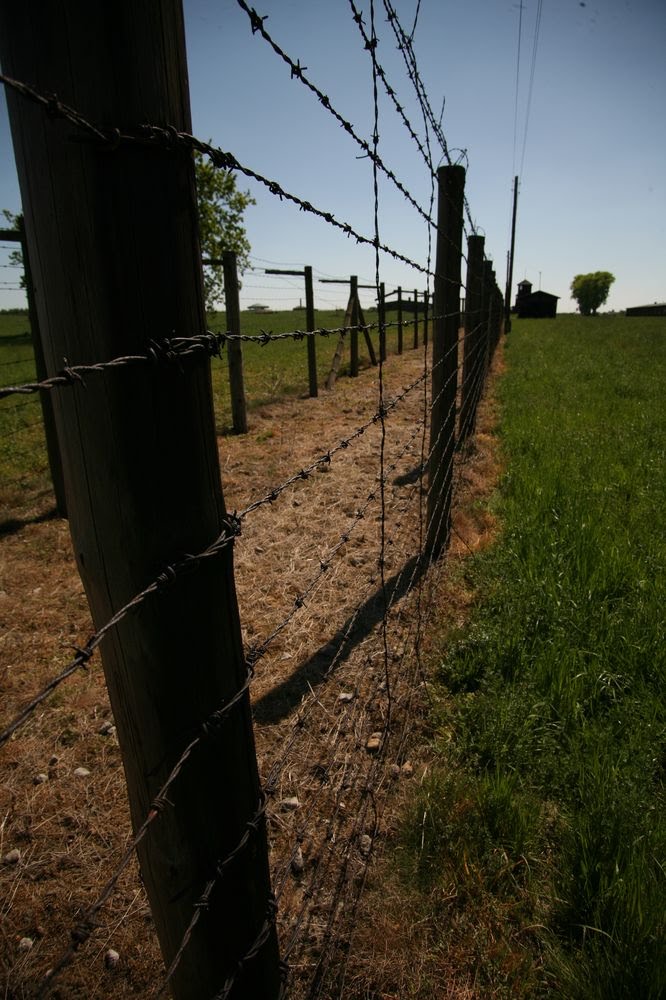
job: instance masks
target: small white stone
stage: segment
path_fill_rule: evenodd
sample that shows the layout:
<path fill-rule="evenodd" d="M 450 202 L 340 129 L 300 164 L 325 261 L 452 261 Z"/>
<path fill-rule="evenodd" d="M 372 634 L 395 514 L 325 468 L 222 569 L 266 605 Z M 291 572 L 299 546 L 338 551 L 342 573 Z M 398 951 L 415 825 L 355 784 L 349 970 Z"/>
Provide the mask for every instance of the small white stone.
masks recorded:
<path fill-rule="evenodd" d="M 86 777 L 90 775 L 90 771 L 83 767 L 78 767 L 73 772 L 75 776 L 80 777 Z"/>
<path fill-rule="evenodd" d="M 112 970 L 116 968 L 120 960 L 119 954 L 116 950 L 112 949 L 108 949 L 105 954 L 104 959 L 105 967 L 110 970 Z"/>
<path fill-rule="evenodd" d="M 15 848 L 7 853 L 3 858 L 3 862 L 6 864 L 18 864 L 21 858 L 21 853 L 19 849 Z"/>
<path fill-rule="evenodd" d="M 299 799 L 295 796 L 291 797 L 288 797 L 281 800 L 281 808 L 286 811 L 292 811 L 300 808 L 300 803 Z"/>
<path fill-rule="evenodd" d="M 382 732 L 373 732 L 369 738 L 366 744 L 366 749 L 371 752 L 376 752 L 380 749 L 382 742 Z"/>
<path fill-rule="evenodd" d="M 292 859 L 291 864 L 292 871 L 296 874 L 302 873 L 305 867 L 305 863 L 302 850 L 300 845 L 298 845 Z"/>
<path fill-rule="evenodd" d="M 105 720 L 101 725 L 98 730 L 98 734 L 104 736 L 110 736 L 116 733 L 116 728 L 114 724 L 111 720 Z"/>
<path fill-rule="evenodd" d="M 359 849 L 362 855 L 366 857 L 368 856 L 371 850 L 372 846 L 372 839 L 368 834 L 363 834 L 359 839 Z"/>
<path fill-rule="evenodd" d="M 44 773 L 37 773 L 33 778 L 33 784 L 38 785 L 44 783 L 48 781 L 48 775 Z"/>
<path fill-rule="evenodd" d="M 413 774 L 413 765 L 407 760 L 402 766 L 401 770 L 404 777 L 411 777 Z"/>
<path fill-rule="evenodd" d="M 34 942 L 32 938 L 28 937 L 24 937 L 20 939 L 18 946 L 19 951 L 27 951 L 33 948 Z"/>
<path fill-rule="evenodd" d="M 348 703 L 352 702 L 354 698 L 354 694 L 350 692 L 341 692 L 338 696 L 338 701 L 342 703 Z"/>

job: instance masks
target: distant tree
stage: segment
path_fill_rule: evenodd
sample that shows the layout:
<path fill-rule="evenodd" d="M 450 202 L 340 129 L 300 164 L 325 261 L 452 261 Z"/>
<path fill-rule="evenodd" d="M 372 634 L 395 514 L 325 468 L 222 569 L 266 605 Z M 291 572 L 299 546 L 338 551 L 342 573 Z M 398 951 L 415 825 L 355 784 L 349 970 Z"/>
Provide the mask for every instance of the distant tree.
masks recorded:
<path fill-rule="evenodd" d="M 26 287 L 25 276 L 23 268 L 23 259 L 21 250 L 17 248 L 10 251 L 8 257 L 11 264 L 21 268 L 21 272 L 19 280 L 21 289 Z M 2 213 L 10 229 L 15 230 L 19 229 L 22 219 L 22 215 L 13 213 L 9 210 L 3 208 Z"/>
<path fill-rule="evenodd" d="M 224 251 L 234 250 L 237 254 L 240 273 L 249 265 L 250 246 L 243 223 L 243 213 L 248 206 L 257 202 L 248 193 L 237 190 L 235 176 L 231 173 L 214 167 L 203 154 L 195 151 L 195 165 L 201 249 L 204 259 L 220 259 Z M 222 299 L 224 290 L 222 268 L 217 266 L 204 266 L 204 288 L 206 308 L 211 312 Z"/>
<path fill-rule="evenodd" d="M 606 302 L 609 293 L 610 287 L 615 280 L 615 276 L 609 272 L 599 271 L 587 274 L 576 275 L 571 284 L 571 295 L 578 303 L 579 310 L 582 315 L 596 315 L 598 308 Z"/>

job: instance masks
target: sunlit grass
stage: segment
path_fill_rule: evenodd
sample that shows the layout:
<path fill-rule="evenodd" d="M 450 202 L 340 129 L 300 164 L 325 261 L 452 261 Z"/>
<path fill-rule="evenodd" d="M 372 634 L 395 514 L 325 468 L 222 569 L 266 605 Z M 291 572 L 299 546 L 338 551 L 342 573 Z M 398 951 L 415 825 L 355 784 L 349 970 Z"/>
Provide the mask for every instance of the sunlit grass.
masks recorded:
<path fill-rule="evenodd" d="M 493 955 L 486 949 L 482 963 L 497 995 L 531 995 L 583 1000 L 662 997 L 666 988 L 666 942 L 664 938 L 666 831 L 663 788 L 666 709 L 664 608 L 666 604 L 666 320 L 564 317 L 557 321 L 516 322 L 507 346 L 508 372 L 502 384 L 502 440 L 508 468 L 494 506 L 505 527 L 499 543 L 468 569 L 481 601 L 471 626 L 449 642 L 438 670 L 443 697 L 439 718 L 441 766 L 424 785 L 403 848 L 403 863 L 429 892 L 441 882 L 475 887 L 475 899 L 459 919 L 476 941 L 491 908 L 510 897 L 515 903 L 500 932 L 508 949 L 532 954 L 531 974 L 520 973 L 520 985 L 491 973 Z"/>

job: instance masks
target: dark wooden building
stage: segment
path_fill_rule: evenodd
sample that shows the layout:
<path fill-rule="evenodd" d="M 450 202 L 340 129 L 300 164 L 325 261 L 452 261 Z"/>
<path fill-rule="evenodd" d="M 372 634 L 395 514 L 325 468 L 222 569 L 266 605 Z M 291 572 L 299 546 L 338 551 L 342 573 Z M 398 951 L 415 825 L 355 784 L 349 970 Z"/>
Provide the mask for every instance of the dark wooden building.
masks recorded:
<path fill-rule="evenodd" d="M 519 282 L 515 304 L 512 311 L 520 318 L 552 318 L 556 316 L 558 296 L 540 290 L 532 293 L 532 284 L 526 280 Z"/>
<path fill-rule="evenodd" d="M 626 309 L 626 316 L 666 316 L 666 303 L 653 303 L 655 304 L 631 307 Z"/>

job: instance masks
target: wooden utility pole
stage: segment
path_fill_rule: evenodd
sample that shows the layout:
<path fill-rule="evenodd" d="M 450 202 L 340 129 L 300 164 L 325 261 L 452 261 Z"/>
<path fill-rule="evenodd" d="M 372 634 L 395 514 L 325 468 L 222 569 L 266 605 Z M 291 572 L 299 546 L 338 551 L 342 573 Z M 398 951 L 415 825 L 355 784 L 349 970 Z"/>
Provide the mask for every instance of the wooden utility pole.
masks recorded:
<path fill-rule="evenodd" d="M 434 314 L 432 344 L 432 390 L 428 504 L 427 508 L 426 553 L 432 559 L 437 557 L 447 543 L 450 529 L 450 514 L 456 414 L 457 378 L 457 349 L 460 320 L 460 290 L 465 169 L 459 165 L 438 168 L 438 231 L 434 288 Z"/>
<path fill-rule="evenodd" d="M 63 463 L 73 548 L 97 629 L 161 574 L 165 584 L 109 632 L 102 646 L 102 658 L 121 750 L 134 829 L 145 821 L 168 774 L 214 710 L 230 703 L 247 679 L 234 583 L 231 545 L 182 576 L 168 573 L 170 564 L 207 548 L 224 530 L 226 515 L 220 482 L 209 362 L 200 353 L 173 362 L 158 356 L 154 364 L 123 366 L 90 376 L 87 389 L 75 385 L 53 392 L 54 409 Z M 10 90 L 7 97 L 47 370 L 54 374 L 65 356 L 72 365 L 149 352 L 151 344 L 175 335 L 192 335 L 206 329 L 192 154 L 185 150 L 122 142 L 109 145 Z M 223 870 L 169 984 L 177 1000 L 216 996 L 232 978 L 229 997 L 275 1000 L 280 987 L 277 942 L 272 923 L 266 838 L 247 692 L 214 736 L 204 739 L 186 765 L 137 852 L 165 962 L 176 958 L 202 891 L 250 829 L 249 841 Z M 0 4 L 0 57 L 3 72 L 69 104 L 89 120 L 129 134 L 145 121 L 191 132 L 182 10 L 178 0 L 117 0 L 112 6 L 83 0 Z"/>
<path fill-rule="evenodd" d="M 482 384 L 484 364 L 482 307 L 483 297 L 483 266 L 485 237 L 478 235 L 469 235 L 467 243 L 467 266 L 464 328 L 463 371 L 459 427 L 459 445 L 474 429 L 477 406 Z"/>
<path fill-rule="evenodd" d="M 505 317 L 504 328 L 506 333 L 510 332 L 511 328 L 511 301 L 513 281 L 513 274 L 515 243 L 518 193 L 518 176 L 515 176 L 514 183 L 512 221 L 511 240 L 507 274 L 507 279 L 504 305 L 505 309 L 504 315 Z"/>
<path fill-rule="evenodd" d="M 229 340 L 227 344 L 227 351 L 233 431 L 238 434 L 247 433 L 248 428 L 243 369 L 242 347 L 240 340 Z M 235 336 L 241 334 L 239 290 L 237 267 L 237 256 L 235 251 L 225 251 L 222 258 L 223 262 L 226 318 L 227 331 Z"/>
<path fill-rule="evenodd" d="M 265 274 L 303 277 L 305 281 L 306 311 L 306 331 L 311 332 L 315 331 L 315 320 L 313 286 L 312 266 L 305 266 L 304 270 L 264 269 Z M 309 392 L 310 397 L 318 397 L 318 388 L 315 337 L 307 337 L 307 344 Z"/>

